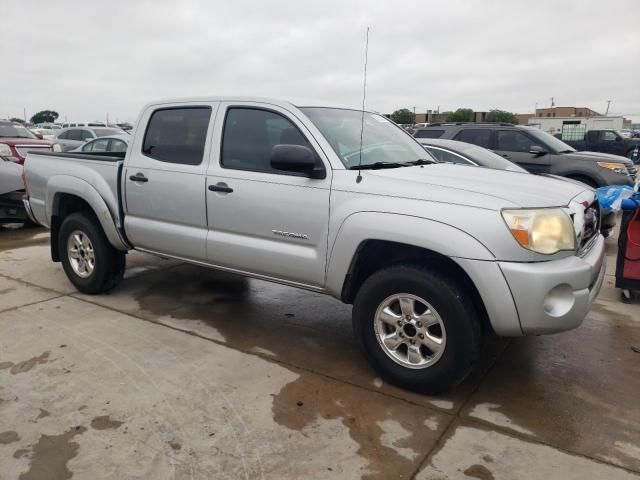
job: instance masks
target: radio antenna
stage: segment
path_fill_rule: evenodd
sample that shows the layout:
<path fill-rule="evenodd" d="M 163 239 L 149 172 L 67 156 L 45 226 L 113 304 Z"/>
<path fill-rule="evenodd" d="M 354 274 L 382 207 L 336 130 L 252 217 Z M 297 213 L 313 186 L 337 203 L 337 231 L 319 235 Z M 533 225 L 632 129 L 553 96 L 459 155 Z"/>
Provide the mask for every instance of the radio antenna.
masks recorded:
<path fill-rule="evenodd" d="M 362 103 L 361 124 L 360 145 L 359 158 L 358 171 L 358 175 L 356 181 L 358 183 L 362 182 L 361 170 L 360 170 L 362 158 L 362 148 L 363 142 L 364 122 L 365 104 L 366 96 L 366 86 L 367 70 L 368 54 L 369 32 L 370 28 L 368 26 L 366 32 L 365 56 L 364 71 L 363 94 Z"/>

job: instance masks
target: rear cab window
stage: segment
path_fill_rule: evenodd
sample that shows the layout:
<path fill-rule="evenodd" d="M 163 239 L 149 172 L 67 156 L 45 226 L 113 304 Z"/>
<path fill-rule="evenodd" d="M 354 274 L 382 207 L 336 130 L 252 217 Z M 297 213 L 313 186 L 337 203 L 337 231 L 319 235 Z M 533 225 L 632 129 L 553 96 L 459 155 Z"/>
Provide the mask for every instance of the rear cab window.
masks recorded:
<path fill-rule="evenodd" d="M 142 154 L 157 161 L 187 165 L 198 165 L 202 163 L 212 109 L 208 106 L 199 106 L 197 107 L 182 107 L 157 109 L 152 114 L 149 120 L 143 141 Z"/>

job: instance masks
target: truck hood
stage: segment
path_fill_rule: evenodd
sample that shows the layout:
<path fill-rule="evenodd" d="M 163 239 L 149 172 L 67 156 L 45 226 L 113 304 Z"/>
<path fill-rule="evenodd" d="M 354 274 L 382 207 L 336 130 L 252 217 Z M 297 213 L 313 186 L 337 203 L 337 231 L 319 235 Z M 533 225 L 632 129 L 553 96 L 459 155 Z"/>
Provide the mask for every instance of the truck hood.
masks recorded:
<path fill-rule="evenodd" d="M 563 153 L 562 156 L 570 159 L 587 161 L 596 162 L 610 162 L 623 163 L 628 166 L 633 165 L 633 162 L 629 159 L 623 156 L 605 153 L 598 152 L 584 151 L 578 151 L 580 152 Z"/>
<path fill-rule="evenodd" d="M 368 177 L 360 184 L 371 193 L 469 205 L 488 209 L 568 206 L 572 199 L 587 190 L 585 186 L 555 178 L 543 177 L 526 173 L 512 172 L 480 167 L 441 163 L 420 167 L 405 167 L 392 169 L 372 170 L 361 172 Z"/>

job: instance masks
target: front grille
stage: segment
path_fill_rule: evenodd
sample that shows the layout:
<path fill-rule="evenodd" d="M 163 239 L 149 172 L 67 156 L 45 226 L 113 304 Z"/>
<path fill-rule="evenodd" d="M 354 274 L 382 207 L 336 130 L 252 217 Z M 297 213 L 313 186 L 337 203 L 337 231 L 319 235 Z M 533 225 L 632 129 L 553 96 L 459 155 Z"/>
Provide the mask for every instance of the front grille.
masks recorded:
<path fill-rule="evenodd" d="M 599 204 L 597 200 L 596 200 L 586 208 L 584 214 L 584 225 L 580 242 L 579 251 L 582 251 L 588 247 L 591 242 L 599 233 L 601 221 L 601 214 Z"/>
<path fill-rule="evenodd" d="M 25 158 L 29 151 L 51 151 L 51 147 L 47 145 L 16 145 L 15 147 L 20 157 Z"/>

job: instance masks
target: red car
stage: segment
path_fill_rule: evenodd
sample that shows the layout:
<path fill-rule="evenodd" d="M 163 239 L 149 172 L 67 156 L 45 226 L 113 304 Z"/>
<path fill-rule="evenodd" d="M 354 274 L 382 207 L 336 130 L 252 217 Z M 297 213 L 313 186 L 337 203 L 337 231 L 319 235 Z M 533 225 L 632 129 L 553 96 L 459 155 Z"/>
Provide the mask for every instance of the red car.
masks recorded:
<path fill-rule="evenodd" d="M 0 158 L 3 160 L 23 164 L 28 151 L 33 150 L 44 151 L 60 151 L 59 145 L 47 140 L 40 140 L 24 126 L 4 120 L 0 120 Z"/>

